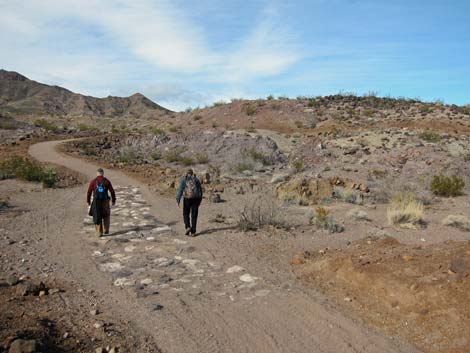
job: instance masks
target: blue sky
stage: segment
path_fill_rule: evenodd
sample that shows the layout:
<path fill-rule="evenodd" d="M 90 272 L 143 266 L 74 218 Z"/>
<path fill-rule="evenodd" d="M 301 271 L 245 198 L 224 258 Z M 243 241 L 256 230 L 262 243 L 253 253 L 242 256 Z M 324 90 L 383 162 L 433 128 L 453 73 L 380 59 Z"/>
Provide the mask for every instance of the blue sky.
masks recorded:
<path fill-rule="evenodd" d="M 326 0 L 292 1 L 256 0 L 252 1 L 112 0 L 0 0 L 0 68 L 17 71 L 37 81 L 60 85 L 80 93 L 97 96 L 126 95 L 141 92 L 158 103 L 175 110 L 206 105 L 221 100 L 285 95 L 293 97 L 300 95 L 325 95 L 343 91 L 361 94 L 373 91 L 381 95 L 403 96 L 428 100 L 442 99 L 447 103 L 470 104 L 470 0 L 394 0 Z"/>

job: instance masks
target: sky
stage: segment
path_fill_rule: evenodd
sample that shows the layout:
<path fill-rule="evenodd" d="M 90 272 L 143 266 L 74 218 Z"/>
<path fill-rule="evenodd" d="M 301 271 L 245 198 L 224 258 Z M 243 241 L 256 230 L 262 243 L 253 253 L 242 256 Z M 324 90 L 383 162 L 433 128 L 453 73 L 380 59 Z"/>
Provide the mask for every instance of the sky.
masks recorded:
<path fill-rule="evenodd" d="M 36 81 L 62 86 L 79 93 L 101 97 L 110 95 L 127 96 L 139 91 L 159 104 L 174 110 L 182 110 L 238 98 L 254 99 L 270 95 L 292 97 L 326 95 L 341 92 L 351 92 L 359 95 L 374 92 L 381 96 L 419 98 L 426 101 L 441 100 L 450 104 L 470 104 L 470 0 L 284 0 L 223 0 L 170 0 L 0 0 L 0 68 L 18 72 Z"/>

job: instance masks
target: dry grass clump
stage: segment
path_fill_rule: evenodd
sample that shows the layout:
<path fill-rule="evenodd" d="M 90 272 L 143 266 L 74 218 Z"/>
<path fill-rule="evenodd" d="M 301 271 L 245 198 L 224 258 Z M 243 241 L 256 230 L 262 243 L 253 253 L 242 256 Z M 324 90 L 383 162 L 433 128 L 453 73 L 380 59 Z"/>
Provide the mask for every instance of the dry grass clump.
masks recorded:
<path fill-rule="evenodd" d="M 344 226 L 336 222 L 331 216 L 329 211 L 322 206 L 318 206 L 315 211 L 310 220 L 310 223 L 316 226 L 317 228 L 326 230 L 330 233 L 340 233 L 344 231 Z"/>
<path fill-rule="evenodd" d="M 354 219 L 359 220 L 370 221 L 370 219 L 367 213 L 366 212 L 356 208 L 354 208 L 348 212 L 348 216 Z"/>
<path fill-rule="evenodd" d="M 470 218 L 468 217 L 463 216 L 459 215 L 448 215 L 442 222 L 443 225 L 448 226 L 454 227 L 463 231 L 470 231 Z"/>
<path fill-rule="evenodd" d="M 416 199 L 416 196 L 410 192 L 400 192 L 393 195 L 390 201 L 390 205 L 387 210 L 387 217 L 390 225 L 398 225 L 407 228 L 416 228 L 417 225 L 422 225 L 424 222 L 424 206 L 422 202 Z"/>

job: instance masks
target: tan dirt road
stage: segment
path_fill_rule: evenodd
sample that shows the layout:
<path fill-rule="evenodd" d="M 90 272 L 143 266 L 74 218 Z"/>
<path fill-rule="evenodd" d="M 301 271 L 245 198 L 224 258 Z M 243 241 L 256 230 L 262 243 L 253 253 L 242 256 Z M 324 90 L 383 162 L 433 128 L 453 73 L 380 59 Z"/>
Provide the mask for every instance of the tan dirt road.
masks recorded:
<path fill-rule="evenodd" d="M 48 213 L 48 227 L 40 228 L 47 240 L 48 254 L 59 262 L 63 277 L 69 277 L 101 296 L 108 306 L 104 308 L 125 321 L 144 335 L 151 338 L 162 352 L 184 353 L 233 352 L 281 352 L 348 353 L 352 352 L 389 353 L 409 353 L 418 351 L 400 340 L 386 337 L 339 312 L 329 304 L 327 299 L 300 284 L 287 266 L 275 267 L 276 259 L 282 259 L 282 254 L 272 254 L 273 262 L 255 253 L 263 244 L 233 229 L 211 227 L 203 215 L 200 226 L 201 236 L 189 238 L 182 235 L 181 216 L 174 200 L 163 198 L 150 191 L 146 186 L 117 171 L 106 170 L 106 176 L 110 178 L 118 193 L 117 206 L 113 208 L 111 236 L 99 240 L 94 234 L 85 203 L 85 187 L 80 187 L 56 192 L 54 205 L 42 205 Z M 37 160 L 64 166 L 93 178 L 98 167 L 87 162 L 57 153 L 56 148 L 61 141 L 40 143 L 32 146 L 29 152 Z M 204 203 L 200 212 L 206 212 Z"/>

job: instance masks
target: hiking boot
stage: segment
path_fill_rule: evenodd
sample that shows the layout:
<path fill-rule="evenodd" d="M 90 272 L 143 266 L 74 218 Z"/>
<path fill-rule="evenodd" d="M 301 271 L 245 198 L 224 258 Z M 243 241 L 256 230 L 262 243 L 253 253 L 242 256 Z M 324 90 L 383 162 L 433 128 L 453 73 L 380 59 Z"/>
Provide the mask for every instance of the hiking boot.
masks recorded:
<path fill-rule="evenodd" d="M 189 229 L 188 227 L 185 232 L 185 235 L 188 236 L 190 235 L 191 231 L 190 227 Z"/>
<path fill-rule="evenodd" d="M 191 232 L 191 236 L 194 237 L 196 236 L 196 232 Z"/>

